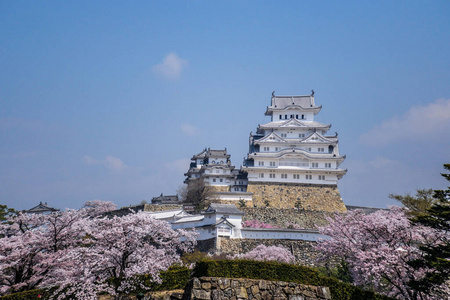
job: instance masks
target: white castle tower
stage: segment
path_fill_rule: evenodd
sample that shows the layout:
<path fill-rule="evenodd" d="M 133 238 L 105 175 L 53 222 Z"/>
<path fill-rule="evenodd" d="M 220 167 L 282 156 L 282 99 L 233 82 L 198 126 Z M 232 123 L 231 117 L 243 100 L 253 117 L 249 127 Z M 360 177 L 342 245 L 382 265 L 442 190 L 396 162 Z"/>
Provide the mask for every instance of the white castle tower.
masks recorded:
<path fill-rule="evenodd" d="M 338 139 L 337 133 L 331 136 L 326 134 L 332 125 L 317 122 L 313 119 L 320 111 L 322 107 L 315 105 L 313 90 L 311 95 L 303 96 L 276 96 L 272 93 L 271 104 L 264 113 L 271 118 L 271 122 L 259 125 L 255 134 L 250 134 L 249 143 L 249 151 L 242 170 L 248 174 L 248 192 L 253 192 L 253 203 L 259 206 L 268 205 L 284 208 L 290 208 L 294 207 L 314 210 L 337 211 L 345 211 L 345 207 L 339 194 L 337 187 L 338 180 L 347 172 L 339 167 L 346 157 L 339 154 Z"/>

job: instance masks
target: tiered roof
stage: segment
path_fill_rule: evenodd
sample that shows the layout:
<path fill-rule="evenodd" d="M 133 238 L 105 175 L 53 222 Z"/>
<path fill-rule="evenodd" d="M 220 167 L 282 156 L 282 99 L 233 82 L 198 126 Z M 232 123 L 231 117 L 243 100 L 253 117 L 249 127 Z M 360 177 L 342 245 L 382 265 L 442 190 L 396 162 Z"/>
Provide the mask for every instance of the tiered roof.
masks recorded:
<path fill-rule="evenodd" d="M 314 111 L 314 114 L 317 114 L 320 110 L 322 106 L 316 106 L 314 100 L 314 95 L 302 96 L 277 96 L 273 95 L 271 99 L 271 106 L 267 107 L 265 114 L 268 115 L 272 115 L 274 111 L 281 111 L 291 109 L 299 109 L 303 111 Z"/>

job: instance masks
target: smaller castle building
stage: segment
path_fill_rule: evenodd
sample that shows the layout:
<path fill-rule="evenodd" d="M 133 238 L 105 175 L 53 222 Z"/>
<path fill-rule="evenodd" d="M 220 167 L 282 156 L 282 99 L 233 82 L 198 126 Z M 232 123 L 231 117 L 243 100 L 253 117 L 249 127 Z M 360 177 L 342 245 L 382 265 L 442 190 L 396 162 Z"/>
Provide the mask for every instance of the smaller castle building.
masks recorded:
<path fill-rule="evenodd" d="M 213 150 L 209 148 L 205 148 L 203 151 L 197 154 L 192 157 L 190 167 L 187 173 L 185 173 L 186 178 L 184 182 L 189 186 L 195 179 L 202 179 L 206 185 L 213 187 L 218 192 L 246 192 L 247 180 L 243 174 L 231 164 L 230 156 L 227 152 L 226 148 L 223 150 Z"/>

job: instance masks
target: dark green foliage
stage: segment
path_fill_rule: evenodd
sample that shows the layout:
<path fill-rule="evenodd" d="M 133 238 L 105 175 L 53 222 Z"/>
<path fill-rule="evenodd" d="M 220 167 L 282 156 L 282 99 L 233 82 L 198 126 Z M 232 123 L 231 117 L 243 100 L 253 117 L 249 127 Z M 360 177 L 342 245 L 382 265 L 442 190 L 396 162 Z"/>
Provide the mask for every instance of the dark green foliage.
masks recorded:
<path fill-rule="evenodd" d="M 199 277 L 203 276 L 210 277 L 220 277 L 243 278 L 260 279 L 278 281 L 294 282 L 307 285 L 322 286 L 329 287 L 333 299 L 340 300 L 364 299 L 367 300 L 387 300 L 392 298 L 374 293 L 370 291 L 366 291 L 360 288 L 333 278 L 320 275 L 318 271 L 308 267 L 274 262 L 268 262 L 241 260 L 204 260 L 198 262 L 194 270 L 194 276 Z"/>
<path fill-rule="evenodd" d="M 188 267 L 182 266 L 177 266 L 175 265 L 170 267 L 167 271 L 161 271 L 160 276 L 163 283 L 158 283 L 153 280 L 152 276 L 148 275 L 139 275 L 135 277 L 134 287 L 130 288 L 125 291 L 126 294 L 136 294 L 140 292 L 157 291 L 171 290 L 180 289 L 184 289 L 190 279 L 191 271 Z M 120 278 L 110 278 L 106 282 L 112 286 L 120 286 Z M 139 283 L 143 283 L 145 287 L 144 289 L 141 288 Z"/>
<path fill-rule="evenodd" d="M 428 214 L 428 210 L 430 209 L 432 205 L 436 203 L 436 199 L 433 196 L 433 189 L 418 189 L 415 196 L 411 195 L 412 194 L 400 195 L 390 194 L 389 197 L 398 201 L 402 203 L 408 210 L 408 216 L 415 217 Z"/>
<path fill-rule="evenodd" d="M 350 270 L 349 265 L 345 260 L 341 260 L 334 268 L 326 267 L 321 267 L 317 268 L 320 274 L 326 276 L 335 278 L 347 283 L 353 283 L 353 278 L 352 278 Z"/>
<path fill-rule="evenodd" d="M 160 284 L 153 282 L 151 276 L 144 276 L 140 277 L 144 280 L 144 284 L 150 291 L 159 291 L 180 289 L 184 289 L 190 279 L 191 271 L 188 267 L 180 266 L 171 266 L 167 271 L 163 271 L 160 275 L 163 282 Z"/>
<path fill-rule="evenodd" d="M 446 234 L 447 238 L 444 237 L 437 241 L 433 241 L 420 247 L 424 254 L 423 258 L 412 261 L 408 263 L 415 268 L 420 268 L 425 267 L 432 268 L 435 270 L 427 273 L 423 279 L 410 282 L 409 285 L 415 290 L 423 292 L 429 292 L 432 288 L 437 287 L 450 278 L 450 242 L 448 238 L 450 231 L 450 187 L 446 190 L 435 190 L 433 196 L 437 202 L 428 210 L 428 214 L 418 216 L 412 219 L 412 222 L 436 229 Z M 445 178 L 450 182 L 450 174 L 440 174 Z M 445 164 L 444 167 L 447 171 L 450 171 L 450 164 Z"/>
<path fill-rule="evenodd" d="M 207 258 L 207 254 L 203 252 L 197 250 L 191 253 L 187 252 L 186 252 L 181 255 L 181 259 L 183 263 L 188 265 L 193 264 L 200 260 Z"/>
<path fill-rule="evenodd" d="M 17 214 L 17 213 L 13 208 L 9 208 L 5 205 L 1 205 L 0 203 L 0 222 L 2 222 L 6 220 L 11 216 Z"/>
<path fill-rule="evenodd" d="M 1 300 L 23 300 L 38 299 L 45 300 L 43 299 L 48 299 L 51 294 L 51 293 L 44 289 L 37 289 L 33 290 L 25 291 L 7 295 L 6 296 L 0 297 Z M 41 295 L 41 297 L 38 296 Z"/>

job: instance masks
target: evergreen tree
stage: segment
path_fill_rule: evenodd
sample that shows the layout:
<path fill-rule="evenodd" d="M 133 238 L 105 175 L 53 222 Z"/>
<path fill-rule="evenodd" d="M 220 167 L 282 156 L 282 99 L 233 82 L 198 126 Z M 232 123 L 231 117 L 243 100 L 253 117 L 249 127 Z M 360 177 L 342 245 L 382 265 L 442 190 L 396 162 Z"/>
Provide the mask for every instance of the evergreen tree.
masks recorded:
<path fill-rule="evenodd" d="M 407 214 L 412 217 L 416 217 L 420 215 L 424 215 L 428 214 L 428 210 L 438 201 L 433 197 L 434 191 L 431 189 L 418 189 L 415 196 L 410 194 L 402 195 L 390 194 L 389 197 L 398 201 L 402 203 L 404 207 L 408 208 Z"/>
<path fill-rule="evenodd" d="M 16 214 L 16 211 L 12 208 L 8 208 L 7 205 L 1 205 L 0 203 L 0 222 L 7 220 L 9 217 Z"/>
<path fill-rule="evenodd" d="M 418 280 L 412 280 L 409 284 L 414 290 L 425 292 L 438 292 L 442 288 L 437 288 L 449 280 L 450 276 L 450 187 L 445 190 L 434 190 L 434 197 L 437 201 L 428 211 L 428 215 L 420 215 L 412 219 L 414 223 L 423 225 L 438 230 L 440 234 L 438 239 L 430 241 L 419 248 L 425 253 L 423 257 L 409 262 L 410 265 L 417 269 L 422 268 L 430 269 L 422 279 Z M 440 174 L 450 182 L 450 174 Z M 450 164 L 444 164 L 444 168 L 450 172 Z"/>

